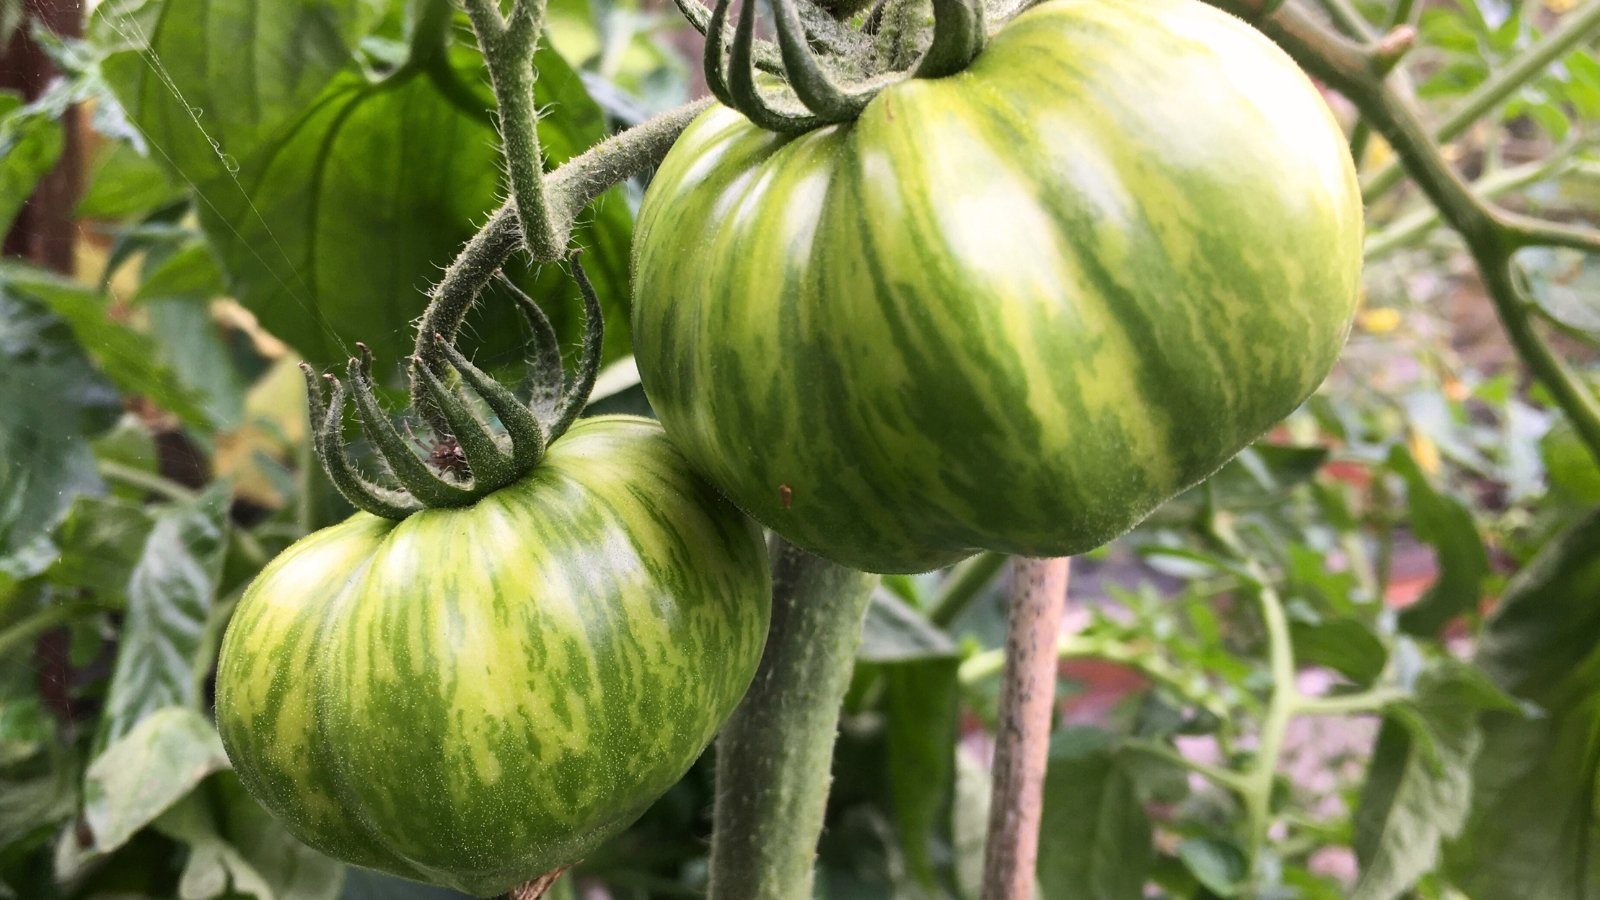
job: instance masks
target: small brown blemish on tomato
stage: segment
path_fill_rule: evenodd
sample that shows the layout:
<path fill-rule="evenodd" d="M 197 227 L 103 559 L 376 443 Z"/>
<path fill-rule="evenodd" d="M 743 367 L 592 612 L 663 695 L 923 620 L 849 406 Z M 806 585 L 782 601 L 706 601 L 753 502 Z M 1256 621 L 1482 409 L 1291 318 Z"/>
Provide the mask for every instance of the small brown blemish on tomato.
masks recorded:
<path fill-rule="evenodd" d="M 778 488 L 781 503 L 784 509 L 788 509 L 792 507 L 793 495 L 793 490 L 788 484 L 780 484 Z"/>

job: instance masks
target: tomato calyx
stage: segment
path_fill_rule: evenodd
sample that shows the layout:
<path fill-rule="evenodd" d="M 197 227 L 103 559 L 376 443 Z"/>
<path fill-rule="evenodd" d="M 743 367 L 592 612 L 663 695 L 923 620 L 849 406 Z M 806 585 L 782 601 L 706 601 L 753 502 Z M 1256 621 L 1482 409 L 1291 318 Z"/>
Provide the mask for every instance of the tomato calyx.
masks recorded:
<path fill-rule="evenodd" d="M 704 67 L 708 87 L 720 102 L 742 113 L 759 127 L 781 133 L 800 133 L 827 125 L 853 121 L 873 98 L 886 87 L 906 77 L 937 78 L 963 71 L 982 49 L 986 36 L 982 0 L 932 0 L 933 24 L 927 47 L 909 69 L 872 75 L 842 87 L 836 69 L 856 73 L 880 68 L 866 53 L 881 15 L 868 16 L 860 33 L 834 21 L 808 0 L 770 0 L 777 47 L 760 46 L 755 38 L 756 0 L 742 0 L 730 44 L 725 38 L 734 0 L 718 0 L 709 12 L 696 0 L 678 0 L 679 8 L 706 37 Z M 783 77 L 787 90 L 776 93 L 764 90 L 756 77 L 758 68 Z"/>
<path fill-rule="evenodd" d="M 522 478 L 542 461 L 549 445 L 571 426 L 587 401 L 599 369 L 603 339 L 602 313 L 595 290 L 574 256 L 573 272 L 583 299 L 583 337 L 574 380 L 567 380 L 555 331 L 539 305 L 501 274 L 500 280 L 515 299 L 532 331 L 531 363 L 535 388 L 526 401 L 474 364 L 443 335 L 434 333 L 424 356 L 412 357 L 413 396 L 428 396 L 446 427 L 436 429 L 435 442 L 421 455 L 393 423 L 378 400 L 369 347 L 358 342 L 359 357 L 350 358 L 344 382 L 331 373 L 319 376 L 305 363 L 313 447 L 335 487 L 357 508 L 385 518 L 402 519 L 425 508 L 465 506 Z M 389 477 L 380 480 L 364 475 L 351 457 L 343 438 L 344 409 L 352 396 L 361 428 L 383 463 Z M 480 402 L 498 421 L 503 432 L 492 428 L 479 409 Z M 452 384 L 451 371 L 460 383 Z"/>

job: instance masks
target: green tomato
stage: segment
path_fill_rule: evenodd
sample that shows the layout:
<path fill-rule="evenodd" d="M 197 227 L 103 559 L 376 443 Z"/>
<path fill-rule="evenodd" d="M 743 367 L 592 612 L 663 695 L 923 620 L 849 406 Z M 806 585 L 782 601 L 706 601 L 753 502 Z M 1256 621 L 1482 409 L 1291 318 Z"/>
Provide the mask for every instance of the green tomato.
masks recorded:
<path fill-rule="evenodd" d="M 1244 23 L 1195 0 L 1050 0 L 1007 23 L 967 70 L 948 78 L 907 80 L 882 90 L 855 122 L 788 137 L 762 131 L 728 108 L 714 107 L 695 121 L 667 156 L 646 195 L 636 230 L 633 328 L 642 383 L 664 427 L 694 465 L 743 509 L 802 548 L 866 571 L 911 572 L 944 565 L 982 548 L 1036 557 L 1082 553 L 1126 531 L 1168 498 L 1200 481 L 1297 406 L 1326 376 L 1346 336 L 1358 294 L 1362 252 L 1362 201 L 1344 137 L 1316 88 L 1283 52 Z"/>
<path fill-rule="evenodd" d="M 550 447 L 548 457 L 524 479 L 465 508 L 426 510 L 397 523 L 363 513 L 305 538 L 271 561 L 243 596 L 223 643 L 217 678 L 217 720 L 225 747 L 245 787 L 305 842 L 341 860 L 481 895 L 492 895 L 577 859 L 632 822 L 690 767 L 745 691 L 760 658 L 770 613 L 770 580 L 761 530 L 697 478 L 655 423 L 629 416 L 582 420 Z"/>

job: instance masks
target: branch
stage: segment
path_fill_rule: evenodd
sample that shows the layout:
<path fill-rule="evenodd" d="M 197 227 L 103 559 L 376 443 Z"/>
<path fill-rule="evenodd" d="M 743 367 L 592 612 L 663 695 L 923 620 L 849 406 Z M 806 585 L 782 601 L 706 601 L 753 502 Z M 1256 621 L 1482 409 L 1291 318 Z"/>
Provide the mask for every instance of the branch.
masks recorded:
<path fill-rule="evenodd" d="M 717 739 L 716 786 L 709 892 L 710 900 L 811 900 L 816 847 L 823 823 L 840 708 L 852 672 L 863 617 L 878 577 L 843 568 L 778 540 L 773 561 L 773 611 L 767 645 L 751 687 Z"/>
<path fill-rule="evenodd" d="M 1030 900 L 1036 876 L 1038 836 L 1057 670 L 1056 649 L 1067 592 L 1070 559 L 1017 559 L 1014 564 L 1012 594 L 1007 627 L 1005 676 L 999 700 L 999 720 L 993 772 L 993 794 L 984 862 L 981 900 Z"/>
<path fill-rule="evenodd" d="M 1449 113 L 1433 134 L 1435 141 L 1442 143 L 1458 137 L 1475 121 L 1493 109 L 1587 37 L 1591 36 L 1600 24 L 1600 0 L 1591 0 L 1588 6 L 1565 17 L 1558 28 L 1527 49 L 1504 68 L 1494 73 Z M 1400 162 L 1391 162 L 1370 177 L 1363 185 L 1363 199 L 1370 203 L 1400 182 L 1403 170 Z"/>

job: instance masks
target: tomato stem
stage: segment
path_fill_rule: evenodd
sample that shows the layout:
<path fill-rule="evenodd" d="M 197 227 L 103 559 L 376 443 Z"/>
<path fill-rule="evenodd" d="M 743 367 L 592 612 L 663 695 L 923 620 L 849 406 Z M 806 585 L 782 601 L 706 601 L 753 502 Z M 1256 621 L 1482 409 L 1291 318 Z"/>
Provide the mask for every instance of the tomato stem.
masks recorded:
<path fill-rule="evenodd" d="M 830 784 L 831 762 L 842 700 L 851 676 L 863 618 L 878 578 L 831 563 L 776 539 L 773 563 L 773 610 L 767 645 L 750 689 L 723 730 L 717 744 L 716 795 L 710 869 L 709 900 L 808 900 L 812 897 L 813 867 Z"/>

